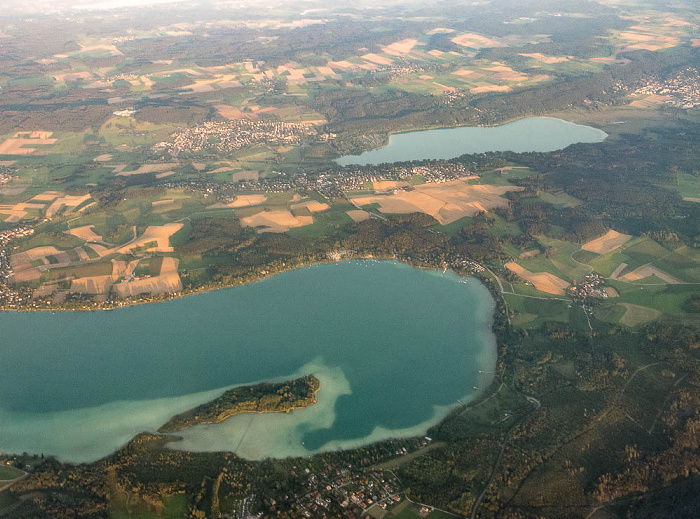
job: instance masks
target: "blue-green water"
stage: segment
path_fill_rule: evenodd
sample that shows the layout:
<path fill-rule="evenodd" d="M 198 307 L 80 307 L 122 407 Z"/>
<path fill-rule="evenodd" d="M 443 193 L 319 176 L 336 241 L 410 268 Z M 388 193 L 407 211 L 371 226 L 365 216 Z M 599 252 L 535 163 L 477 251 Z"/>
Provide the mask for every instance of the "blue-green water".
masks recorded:
<path fill-rule="evenodd" d="M 495 342 L 490 326 L 494 302 L 484 286 L 472 279 L 464 280 L 450 273 L 414 269 L 400 263 L 368 260 L 315 266 L 294 270 L 248 285 L 165 302 L 104 312 L 0 313 L 0 349 L 3 369 L 0 378 L 0 451 L 52 454 L 69 461 L 90 461 L 109 454 L 143 429 L 154 431 L 172 415 L 211 400 L 228 387 L 315 372 L 322 384 L 317 405 L 288 414 L 238 415 L 221 424 L 191 428 L 174 447 L 192 450 L 226 449 L 252 459 L 271 456 L 302 455 L 321 450 L 349 447 L 390 437 L 421 433 L 444 416 L 459 398 L 464 402 L 490 383 L 492 373 L 496 360 Z"/>
<path fill-rule="evenodd" d="M 466 154 L 500 151 L 525 152 L 545 152 L 559 150 L 576 143 L 602 142 L 608 136 L 604 131 L 587 126 L 547 117 L 533 117 L 518 120 L 504 125 L 489 127 L 461 127 L 410 132 L 391 135 L 387 146 L 357 155 L 343 156 L 335 161 L 341 165 L 373 165 L 406 161 L 434 159 L 450 159 Z"/>

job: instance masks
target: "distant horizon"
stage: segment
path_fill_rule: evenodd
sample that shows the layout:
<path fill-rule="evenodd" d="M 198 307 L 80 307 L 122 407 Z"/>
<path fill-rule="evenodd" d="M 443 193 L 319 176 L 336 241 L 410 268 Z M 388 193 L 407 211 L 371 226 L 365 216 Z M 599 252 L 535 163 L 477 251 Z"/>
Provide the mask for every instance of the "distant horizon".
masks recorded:
<path fill-rule="evenodd" d="M 293 0 L 289 2 L 278 0 L 265 0 L 261 1 L 251 0 L 215 0 L 211 1 L 185 0 L 113 0 L 83 1 L 79 0 L 51 1 L 28 3 L 9 0 L 0 2 L 4 16 L 22 14 L 54 14 L 64 12 L 111 11 L 129 8 L 147 9 L 165 4 L 174 7 L 178 7 L 189 4 L 193 7 L 209 7 L 235 9 L 245 9 L 253 7 L 261 10 L 274 9 L 282 6 L 288 8 L 297 3 L 303 13 L 327 9 L 325 4 L 316 0 Z M 426 4 L 417 0 L 386 0 L 379 2 L 371 2 L 367 0 L 341 1 L 337 3 L 332 7 L 348 7 L 369 8 L 383 6 L 409 5 L 418 3 Z M 492 2 L 486 2 L 473 2 L 474 5 Z"/>

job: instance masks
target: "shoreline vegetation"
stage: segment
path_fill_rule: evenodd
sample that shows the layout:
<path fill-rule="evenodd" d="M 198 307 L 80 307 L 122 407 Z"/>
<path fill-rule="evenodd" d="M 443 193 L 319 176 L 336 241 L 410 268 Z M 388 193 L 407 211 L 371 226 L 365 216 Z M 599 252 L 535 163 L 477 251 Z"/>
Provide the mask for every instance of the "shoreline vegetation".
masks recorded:
<path fill-rule="evenodd" d="M 186 297 L 198 295 L 263 281 L 275 275 L 306 267 L 356 260 L 398 261 L 413 268 L 424 269 L 440 270 L 441 266 L 430 264 L 419 264 L 408 259 L 389 254 L 384 255 L 376 254 L 347 254 L 341 259 L 329 259 L 324 257 L 300 259 L 295 263 L 291 264 L 277 265 L 273 263 L 257 265 L 251 272 L 231 280 L 230 282 L 209 283 L 193 287 L 186 287 L 180 292 L 137 296 L 122 300 L 101 302 L 89 301 L 70 301 L 57 306 L 48 305 L 40 307 L 6 308 L 0 305 L 0 312 L 77 312 L 108 311 L 135 306 L 166 302 Z M 455 268 L 447 268 L 458 275 L 464 277 L 474 277 L 483 283 L 483 279 L 474 273 L 461 272 Z M 501 293 L 491 291 L 492 295 Z"/>
<path fill-rule="evenodd" d="M 312 373 L 296 379 L 279 383 L 264 383 L 238 387 L 228 390 L 216 399 L 174 416 L 158 429 L 158 433 L 175 433 L 197 425 L 212 424 L 218 424 L 235 415 L 246 413 L 289 413 L 294 410 L 309 407 L 317 402 L 316 394 L 320 389 L 320 381 Z"/>

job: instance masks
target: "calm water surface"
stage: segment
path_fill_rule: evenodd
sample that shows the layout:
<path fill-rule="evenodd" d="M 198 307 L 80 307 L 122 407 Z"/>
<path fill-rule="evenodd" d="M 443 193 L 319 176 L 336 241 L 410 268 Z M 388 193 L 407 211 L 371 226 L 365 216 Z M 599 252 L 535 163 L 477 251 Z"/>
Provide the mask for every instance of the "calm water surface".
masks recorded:
<path fill-rule="evenodd" d="M 369 260 L 344 262 L 298 269 L 252 284 L 166 302 L 104 312 L 0 313 L 0 350 L 3 356 L 0 383 L 0 451 L 54 454 L 67 461 L 90 461 L 109 454 L 142 430 L 155 430 L 172 415 L 212 399 L 231 386 L 315 373 L 322 381 L 318 404 L 289 414 L 240 415 L 220 424 L 190 428 L 173 447 L 191 450 L 228 449 L 248 458 L 310 454 L 317 451 L 355 446 L 385 438 L 422 433 L 447 414 L 457 401 L 473 398 L 491 379 L 496 360 L 495 340 L 490 328 L 494 302 L 485 287 L 473 279 L 465 280 L 453 274 L 414 269 L 399 263 Z"/>
<path fill-rule="evenodd" d="M 450 159 L 466 154 L 497 151 L 530 152 L 545 152 L 559 150 L 575 143 L 589 143 L 605 141 L 607 134 L 602 130 L 553 118 L 543 117 L 534 117 L 521 119 L 501 126 L 485 127 L 462 127 L 402 133 L 391 135 L 388 145 L 383 148 L 356 155 L 350 155 L 339 158 L 336 162 L 341 165 L 373 165 L 405 161 L 435 159 Z"/>

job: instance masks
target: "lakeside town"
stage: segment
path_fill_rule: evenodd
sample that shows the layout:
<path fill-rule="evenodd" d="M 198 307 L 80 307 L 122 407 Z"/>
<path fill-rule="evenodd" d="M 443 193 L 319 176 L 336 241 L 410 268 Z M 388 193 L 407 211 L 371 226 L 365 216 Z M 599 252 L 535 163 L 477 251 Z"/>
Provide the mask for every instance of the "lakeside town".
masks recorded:
<path fill-rule="evenodd" d="M 31 295 L 32 291 L 26 287 L 18 287 L 12 286 L 10 280 L 13 274 L 13 270 L 10 264 L 10 255 L 5 247 L 13 240 L 33 235 L 34 231 L 33 227 L 25 225 L 6 231 L 0 231 L 0 308 L 4 308 L 11 309 L 25 307 L 31 300 Z"/>
<path fill-rule="evenodd" d="M 389 180 L 398 181 L 406 181 L 416 176 L 422 177 L 426 183 L 443 183 L 475 174 L 463 164 L 439 161 L 426 166 L 355 166 L 343 167 L 318 173 L 312 173 L 302 170 L 287 176 L 280 173 L 275 176 L 254 180 L 246 179 L 235 182 L 219 182 L 206 179 L 164 180 L 159 185 L 168 188 L 183 188 L 202 191 L 210 195 L 214 195 L 235 189 L 242 192 L 254 192 L 279 193 L 294 190 L 304 193 L 316 192 L 327 200 L 344 198 L 346 192 L 363 190 L 366 183 Z"/>
<path fill-rule="evenodd" d="M 400 440 L 390 440 L 375 445 L 355 454 L 330 453 L 322 459 L 296 458 L 276 462 L 276 471 L 285 473 L 287 483 L 294 491 L 263 495 L 254 488 L 234 507 L 234 511 L 226 516 L 244 519 L 260 518 L 292 511 L 299 517 L 341 517 L 352 519 L 367 517 L 381 519 L 388 514 L 394 515 L 408 508 L 419 517 L 427 517 L 436 508 L 412 500 L 395 471 L 415 456 L 431 448 L 432 439 L 427 436 Z M 149 500 L 150 489 L 134 478 L 136 469 L 144 462 L 128 453 L 130 449 L 147 446 L 159 437 L 143 434 L 136 438 L 120 452 L 116 453 L 111 463 L 119 469 L 125 479 L 120 483 L 132 489 L 134 500 Z M 37 455 L 0 453 L 0 466 L 15 468 L 19 476 L 10 492 L 23 492 L 31 488 L 20 482 L 28 473 L 49 478 L 53 466 L 52 459 Z M 226 452 L 224 465 L 218 477 L 213 480 L 211 492 L 218 496 L 224 487 L 236 488 L 237 466 L 244 461 Z M 187 508 L 187 517 L 223 517 L 218 509 L 219 497 L 207 496 L 209 492 L 205 492 Z M 57 484 L 66 489 L 77 483 L 96 490 L 106 483 L 94 479 L 94 473 L 80 471 L 80 466 L 74 466 L 64 482 L 64 475 L 56 476 Z M 161 461 L 177 464 L 186 454 L 176 450 L 168 450 Z M 175 495 L 182 492 L 181 486 L 168 485 L 166 491 Z M 261 498 L 260 506 L 253 506 L 259 494 Z M 147 460 L 141 470 L 146 470 Z M 254 507 L 263 511 L 253 512 Z"/>
<path fill-rule="evenodd" d="M 244 117 L 239 119 L 224 122 L 210 121 L 197 126 L 187 128 L 174 134 L 172 142 L 162 142 L 155 145 L 154 150 L 166 150 L 174 157 L 178 157 L 181 152 L 199 152 L 205 150 L 211 150 L 223 153 L 229 152 L 257 144 L 262 144 L 278 146 L 300 145 L 302 137 L 316 135 L 316 131 L 309 124 L 268 121 L 254 121 Z"/>

